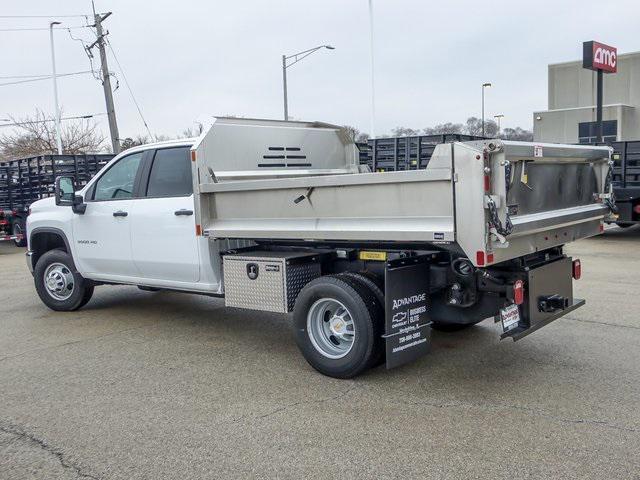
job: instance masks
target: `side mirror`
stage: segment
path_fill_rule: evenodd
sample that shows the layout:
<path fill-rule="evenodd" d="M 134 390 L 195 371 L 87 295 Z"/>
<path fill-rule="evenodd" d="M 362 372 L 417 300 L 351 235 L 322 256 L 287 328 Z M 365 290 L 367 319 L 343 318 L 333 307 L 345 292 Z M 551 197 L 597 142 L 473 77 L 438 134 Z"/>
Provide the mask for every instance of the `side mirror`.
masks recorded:
<path fill-rule="evenodd" d="M 61 206 L 73 206 L 75 201 L 75 182 L 73 177 L 69 176 L 61 176 L 56 178 L 55 183 L 55 201 L 56 205 Z"/>
<path fill-rule="evenodd" d="M 56 178 L 55 185 L 55 204 L 61 206 L 71 206 L 75 214 L 84 214 L 86 210 L 86 205 L 83 201 L 82 196 L 75 195 L 76 186 L 74 178 L 70 176 L 61 176 Z"/>

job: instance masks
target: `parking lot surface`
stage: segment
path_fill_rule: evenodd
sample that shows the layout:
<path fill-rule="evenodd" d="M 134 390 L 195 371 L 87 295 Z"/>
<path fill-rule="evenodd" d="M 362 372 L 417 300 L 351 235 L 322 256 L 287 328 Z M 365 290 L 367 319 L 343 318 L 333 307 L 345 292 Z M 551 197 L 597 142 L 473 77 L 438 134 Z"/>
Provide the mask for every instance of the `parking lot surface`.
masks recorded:
<path fill-rule="evenodd" d="M 37 298 L 24 258 L 24 249 L 0 243 L 0 479 L 265 478 L 549 478 L 640 479 L 640 227 L 624 231 L 614 227 L 603 235 L 570 245 L 569 253 L 582 259 L 583 278 L 576 283 L 576 296 L 587 299 L 587 305 L 518 342 L 499 341 L 499 329 L 490 319 L 467 331 L 433 334 L 432 353 L 414 363 L 389 372 L 380 367 L 354 380 L 340 381 L 322 376 L 310 368 L 297 351 L 288 319 L 279 315 L 224 308 L 222 300 L 176 293 L 139 291 L 136 287 L 99 287 L 89 305 L 75 313 L 59 313 L 48 310 Z"/>

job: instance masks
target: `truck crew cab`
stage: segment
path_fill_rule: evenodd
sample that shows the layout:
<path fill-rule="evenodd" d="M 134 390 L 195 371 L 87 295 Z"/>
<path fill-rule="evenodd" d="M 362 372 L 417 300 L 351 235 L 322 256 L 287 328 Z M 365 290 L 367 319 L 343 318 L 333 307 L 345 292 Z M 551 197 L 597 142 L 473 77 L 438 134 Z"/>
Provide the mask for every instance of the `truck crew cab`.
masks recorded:
<path fill-rule="evenodd" d="M 599 233 L 609 210 L 610 187 L 607 183 L 610 148 L 535 144 L 495 140 L 439 144 L 425 170 L 372 173 L 358 164 L 357 149 L 338 126 L 318 123 L 219 118 L 200 137 L 141 146 L 119 154 L 78 192 L 71 176 L 57 177 L 55 197 L 34 202 L 28 219 L 29 247 L 26 258 L 40 299 L 53 310 L 72 311 L 86 304 L 99 284 L 129 284 L 145 289 L 166 289 L 224 297 L 227 306 L 293 314 L 297 343 L 308 362 L 323 374 L 346 379 L 384 362 L 391 369 L 428 352 L 431 327 L 446 330 L 463 328 L 492 317 L 501 324 L 501 336 L 517 340 L 585 303 L 573 297 L 572 280 L 581 277 L 581 263 L 564 255 L 563 244 Z"/>

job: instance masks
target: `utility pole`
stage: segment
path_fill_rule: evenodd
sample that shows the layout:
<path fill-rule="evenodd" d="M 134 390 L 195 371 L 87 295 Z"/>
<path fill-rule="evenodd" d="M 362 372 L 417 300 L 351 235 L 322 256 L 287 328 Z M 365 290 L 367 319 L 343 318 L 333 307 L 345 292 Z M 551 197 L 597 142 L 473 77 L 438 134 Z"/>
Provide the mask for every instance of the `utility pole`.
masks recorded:
<path fill-rule="evenodd" d="M 111 11 L 104 14 L 94 13 L 95 26 L 97 34 L 97 40 L 86 49 L 90 51 L 93 47 L 97 45 L 99 50 L 101 62 L 102 81 L 104 93 L 109 126 L 112 145 L 113 153 L 117 155 L 120 151 L 119 133 L 116 118 L 111 85 L 104 40 L 105 35 L 102 28 L 102 22 L 113 13 Z"/>

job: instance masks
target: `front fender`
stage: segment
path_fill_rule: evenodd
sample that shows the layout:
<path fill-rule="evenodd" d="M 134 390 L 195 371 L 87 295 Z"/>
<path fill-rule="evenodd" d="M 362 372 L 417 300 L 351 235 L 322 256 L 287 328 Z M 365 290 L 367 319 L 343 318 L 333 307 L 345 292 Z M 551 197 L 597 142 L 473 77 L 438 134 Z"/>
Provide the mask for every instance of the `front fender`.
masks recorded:
<path fill-rule="evenodd" d="M 65 243 L 66 248 L 74 259 L 76 256 L 76 252 L 73 235 L 73 229 L 72 227 L 74 214 L 71 207 L 55 205 L 55 199 L 51 197 L 35 202 L 31 206 L 31 212 L 27 218 L 26 227 L 28 246 L 29 251 L 33 251 L 33 237 L 39 233 L 56 233 L 62 237 Z"/>

